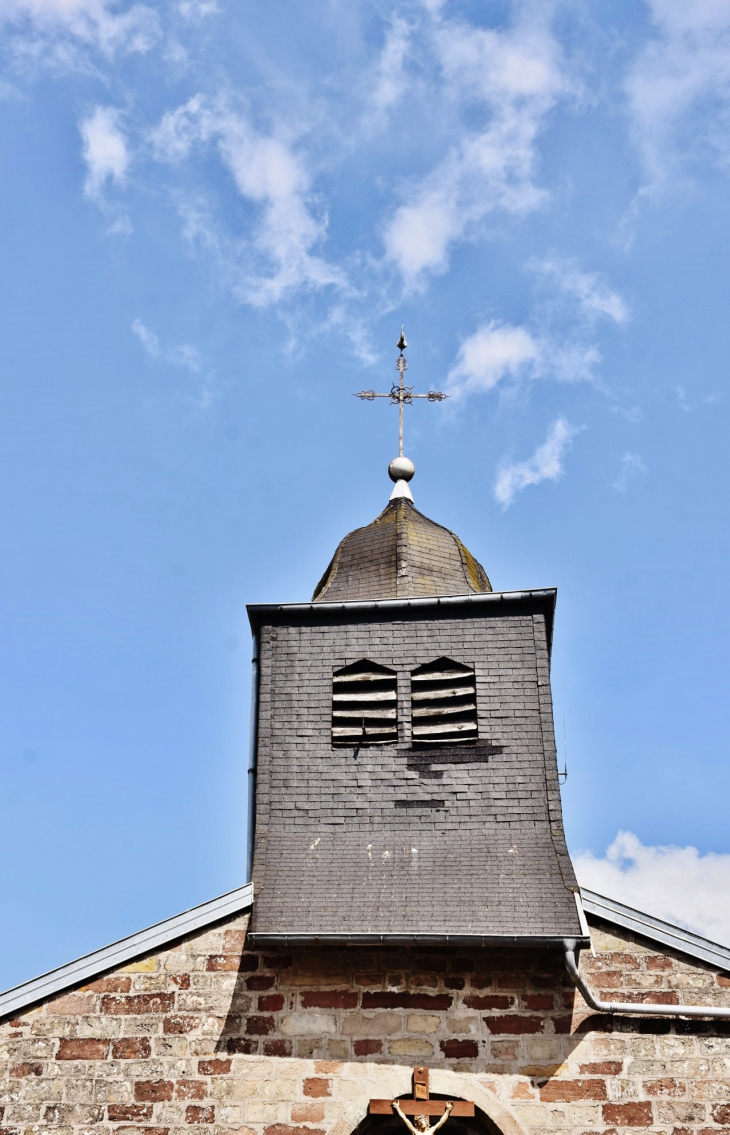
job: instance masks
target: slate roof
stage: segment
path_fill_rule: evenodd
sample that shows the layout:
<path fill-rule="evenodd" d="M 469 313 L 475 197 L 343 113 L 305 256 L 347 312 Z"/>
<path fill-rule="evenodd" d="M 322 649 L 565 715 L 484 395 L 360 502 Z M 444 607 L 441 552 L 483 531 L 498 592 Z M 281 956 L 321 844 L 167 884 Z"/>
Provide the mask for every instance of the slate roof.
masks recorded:
<path fill-rule="evenodd" d="M 310 938 L 378 941 L 386 939 L 558 944 L 565 937 L 584 938 L 575 902 L 576 882 L 563 835 L 550 697 L 548 631 L 555 599 L 554 590 L 516 595 L 472 594 L 460 598 L 249 607 L 249 616 L 259 635 L 258 757 L 252 941 Z M 422 750 L 410 742 L 410 672 L 440 657 L 475 668 L 479 738 L 475 745 Z M 332 745 L 333 673 L 363 658 L 397 672 L 399 742 L 359 747 Z"/>
<path fill-rule="evenodd" d="M 313 601 L 324 602 L 454 595 L 491 592 L 492 588 L 484 570 L 454 533 L 427 518 L 406 498 L 391 500 L 382 513 L 369 525 L 351 532 L 340 543 L 330 564 L 314 592 Z"/>

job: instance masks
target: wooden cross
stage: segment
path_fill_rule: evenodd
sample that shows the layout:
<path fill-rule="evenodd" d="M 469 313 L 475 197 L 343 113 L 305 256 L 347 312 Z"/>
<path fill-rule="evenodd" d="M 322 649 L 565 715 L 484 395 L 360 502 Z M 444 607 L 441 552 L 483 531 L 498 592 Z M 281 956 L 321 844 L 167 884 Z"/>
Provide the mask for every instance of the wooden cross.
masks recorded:
<path fill-rule="evenodd" d="M 448 1101 L 431 1099 L 429 1095 L 429 1070 L 423 1066 L 417 1066 L 413 1072 L 413 1099 L 398 1099 L 399 1106 L 404 1114 L 409 1116 L 422 1115 L 437 1117 L 443 1115 Z M 395 1115 L 390 1099 L 371 1099 L 369 1103 L 369 1115 Z M 473 1103 L 461 1100 L 454 1100 L 451 1112 L 451 1117 L 473 1117 L 475 1112 Z"/>

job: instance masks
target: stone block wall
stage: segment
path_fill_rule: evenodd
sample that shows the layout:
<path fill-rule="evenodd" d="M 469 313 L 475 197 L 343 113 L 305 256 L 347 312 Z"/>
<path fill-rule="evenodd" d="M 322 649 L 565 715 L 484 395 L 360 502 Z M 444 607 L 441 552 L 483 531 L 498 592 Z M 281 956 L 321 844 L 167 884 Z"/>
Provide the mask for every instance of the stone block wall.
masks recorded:
<path fill-rule="evenodd" d="M 730 1023 L 599 1017 L 589 1012 L 566 978 L 560 957 L 547 952 L 419 949 L 298 950 L 278 954 L 246 950 L 246 917 L 237 917 L 0 1023 L 0 1135 L 182 1135 L 193 1130 L 217 1135 L 347 1135 L 364 1119 L 369 1098 L 410 1094 L 412 1065 L 423 1062 L 431 1069 L 432 1092 L 473 1100 L 505 1135 L 559 1131 L 575 1135 L 651 1129 L 673 1135 L 730 1135 Z M 658 948 L 611 927 L 593 929 L 596 957 L 584 952 L 580 965 L 600 995 L 641 1002 L 730 1004 L 730 976 Z"/>

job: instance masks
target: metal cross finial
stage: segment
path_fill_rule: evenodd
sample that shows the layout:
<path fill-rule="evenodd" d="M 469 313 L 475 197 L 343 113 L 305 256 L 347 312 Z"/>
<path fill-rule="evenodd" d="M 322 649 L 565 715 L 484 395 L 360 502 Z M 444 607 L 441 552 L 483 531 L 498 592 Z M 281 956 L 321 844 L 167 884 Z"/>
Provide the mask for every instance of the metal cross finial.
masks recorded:
<path fill-rule="evenodd" d="M 377 398 L 389 398 L 392 405 L 397 404 L 399 408 L 399 456 L 404 457 L 403 440 L 403 411 L 404 405 L 412 403 L 414 399 L 426 399 L 431 402 L 440 402 L 447 398 L 446 394 L 436 391 L 430 391 L 426 394 L 413 394 L 413 388 L 404 384 L 404 374 L 408 367 L 403 352 L 407 346 L 404 329 L 402 326 L 400 338 L 397 344 L 400 354 L 394 367 L 399 371 L 399 384 L 393 384 L 389 393 L 377 393 L 372 390 L 361 391 L 354 395 L 361 399 L 371 401 Z"/>

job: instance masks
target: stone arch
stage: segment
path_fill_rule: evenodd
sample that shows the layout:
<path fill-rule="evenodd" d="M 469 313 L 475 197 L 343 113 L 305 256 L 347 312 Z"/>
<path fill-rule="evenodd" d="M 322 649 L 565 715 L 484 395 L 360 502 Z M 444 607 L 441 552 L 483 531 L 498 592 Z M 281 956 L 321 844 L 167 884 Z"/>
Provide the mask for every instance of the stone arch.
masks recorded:
<path fill-rule="evenodd" d="M 342 1080 L 350 1080 L 347 1071 L 351 1068 L 353 1073 L 351 1083 L 358 1088 L 357 1094 L 353 1091 L 345 1111 L 329 1131 L 327 1135 L 351 1135 L 367 1117 L 369 1100 L 373 1098 L 392 1098 L 411 1094 L 411 1069 L 385 1065 L 381 1066 L 346 1065 L 341 1072 Z M 463 1074 L 446 1069 L 433 1069 L 429 1072 L 431 1093 L 438 1096 L 472 1101 L 478 1109 L 502 1135 L 526 1135 L 509 1107 L 494 1098 L 473 1074 Z"/>

